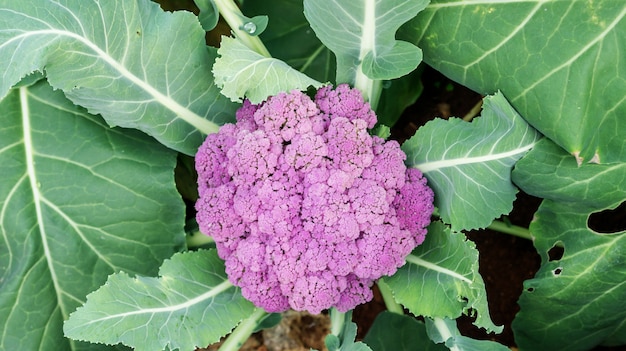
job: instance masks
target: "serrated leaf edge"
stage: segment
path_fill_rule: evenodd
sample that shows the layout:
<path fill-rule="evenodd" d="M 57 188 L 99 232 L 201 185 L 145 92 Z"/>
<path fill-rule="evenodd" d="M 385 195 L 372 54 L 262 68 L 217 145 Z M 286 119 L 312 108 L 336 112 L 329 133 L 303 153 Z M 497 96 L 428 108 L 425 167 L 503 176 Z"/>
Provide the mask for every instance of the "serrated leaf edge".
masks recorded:
<path fill-rule="evenodd" d="M 213 297 L 227 290 L 233 286 L 231 282 L 227 280 L 212 288 L 205 293 L 179 304 L 165 307 L 143 309 L 127 312 L 110 315 L 101 318 L 93 319 L 83 324 L 83 326 L 105 321 L 108 320 L 118 318 L 124 318 L 128 316 L 142 314 L 151 314 L 168 312 L 172 312 L 188 308 L 203 301 Z M 146 278 L 153 280 L 160 280 L 164 277 L 158 278 Z M 71 314 L 74 314 L 85 307 L 81 307 Z M 139 281 L 135 277 L 134 281 Z M 121 272 L 115 275 L 123 273 Z"/>

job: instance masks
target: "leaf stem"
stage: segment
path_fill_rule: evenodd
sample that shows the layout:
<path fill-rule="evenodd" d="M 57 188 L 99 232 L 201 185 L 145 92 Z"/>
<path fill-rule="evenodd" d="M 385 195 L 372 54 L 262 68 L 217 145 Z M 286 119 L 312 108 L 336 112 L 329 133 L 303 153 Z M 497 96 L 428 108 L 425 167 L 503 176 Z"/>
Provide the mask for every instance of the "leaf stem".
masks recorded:
<path fill-rule="evenodd" d="M 354 87 L 361 91 L 363 95 L 365 100 L 369 102 L 372 110 L 376 111 L 377 106 L 379 101 L 382 90 L 382 81 L 378 80 L 374 80 L 366 76 L 362 71 L 361 64 L 356 69 L 357 71 L 354 84 Z"/>
<path fill-rule="evenodd" d="M 531 240 L 533 239 L 530 231 L 526 228 L 506 223 L 502 221 L 495 220 L 486 228 L 496 231 L 512 235 L 526 239 Z"/>
<path fill-rule="evenodd" d="M 393 295 L 393 292 L 389 286 L 384 282 L 383 277 L 377 281 L 377 285 L 380 291 L 388 311 L 398 314 L 403 315 L 404 311 L 402 307 L 395 299 Z"/>
<path fill-rule="evenodd" d="M 376 49 L 376 30 L 378 29 L 376 25 L 376 7 L 374 1 L 366 1 L 364 4 L 364 14 L 361 37 L 359 58 L 359 62 L 356 68 L 356 74 L 354 83 L 354 87 L 358 89 L 363 93 L 364 97 L 370 104 L 372 110 L 376 111 L 378 103 L 382 90 L 382 84 L 380 80 L 374 80 L 363 73 L 363 61 L 368 53 L 375 53 Z"/>
<path fill-rule="evenodd" d="M 533 238 L 528 228 L 518 226 L 498 220 L 494 220 L 490 225 L 485 228 L 488 229 L 515 236 L 530 240 L 534 239 Z M 435 208 L 432 215 L 440 218 L 440 216 L 437 208 Z"/>
<path fill-rule="evenodd" d="M 234 2 L 233 0 L 214 0 L 219 12 L 230 27 L 235 36 L 239 40 L 251 49 L 264 56 L 269 58 L 271 55 L 263 43 L 258 36 L 253 36 L 241 29 L 243 26 L 245 17 L 239 8 Z"/>
<path fill-rule="evenodd" d="M 453 332 L 449 329 L 445 322 L 442 318 L 433 318 L 433 323 L 436 328 L 439 332 L 444 342 L 453 337 L 455 337 L 454 336 Z M 451 346 L 448 348 L 452 351 L 459 351 L 460 349 L 455 345 Z"/>
<path fill-rule="evenodd" d="M 334 336 L 340 337 L 344 327 L 346 317 L 346 313 L 341 312 L 336 309 L 334 307 L 330 309 L 331 330 L 331 334 L 336 335 Z"/>
<path fill-rule="evenodd" d="M 327 48 L 323 45 L 319 45 L 319 46 L 309 57 L 304 64 L 300 67 L 299 72 L 304 73 L 315 60 L 322 52 L 322 51 Z"/>
<path fill-rule="evenodd" d="M 193 248 L 198 247 L 209 244 L 214 243 L 214 241 L 212 237 L 208 235 L 206 235 L 197 230 L 186 234 L 186 243 L 188 248 Z"/>
<path fill-rule="evenodd" d="M 244 343 L 253 333 L 260 321 L 268 313 L 261 308 L 257 308 L 250 316 L 250 317 L 242 321 L 226 339 L 222 344 L 218 350 L 219 351 L 236 351 L 240 349 Z"/>
<path fill-rule="evenodd" d="M 480 112 L 482 108 L 483 102 L 482 98 L 481 100 L 476 103 L 472 108 L 463 118 L 463 120 L 467 122 L 471 122 L 473 118 L 477 116 Z"/>

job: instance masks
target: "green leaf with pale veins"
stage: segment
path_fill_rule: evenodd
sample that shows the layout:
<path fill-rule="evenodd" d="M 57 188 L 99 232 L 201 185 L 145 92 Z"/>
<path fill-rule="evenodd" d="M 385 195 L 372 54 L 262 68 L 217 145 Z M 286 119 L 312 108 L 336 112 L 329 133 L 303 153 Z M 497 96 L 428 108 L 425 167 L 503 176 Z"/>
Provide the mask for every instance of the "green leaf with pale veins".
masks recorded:
<path fill-rule="evenodd" d="M 50 1 L 42 0 L 24 1 L 0 0 L 0 71 L 2 75 L 0 82 L 0 99 L 6 95 L 10 87 L 35 70 L 44 70 L 51 85 L 62 90 L 75 104 L 85 107 L 93 114 L 101 114 L 109 125 L 140 129 L 169 147 L 192 155 L 204 139 L 204 134 L 216 132 L 221 124 L 234 118 L 235 105 L 223 97 L 213 82 L 211 67 L 213 59 L 206 48 L 204 31 L 192 13 L 183 11 L 172 13 L 164 12 L 157 4 L 147 0 L 96 1 L 72 0 Z"/>
<path fill-rule="evenodd" d="M 626 244 L 626 232 L 611 234 L 596 233 L 587 227 L 587 220 L 592 210 L 552 200 L 544 200 L 538 211 L 534 215 L 535 221 L 529 226 L 534 238 L 534 244 L 542 258 L 542 266 L 533 279 L 525 281 L 523 293 L 519 300 L 520 310 L 513 323 L 513 327 L 518 345 L 529 350 L 552 350 L 556 349 L 579 350 L 588 350 L 609 340 L 615 340 L 622 344 L 626 341 L 624 335 L 626 320 L 626 311 L 623 304 L 626 299 L 626 264 L 624 260 Z M 561 244 L 565 250 L 563 256 L 557 260 L 549 260 L 547 252 L 557 244 Z"/>
<path fill-rule="evenodd" d="M 534 238 L 533 242 L 542 258 L 542 265 L 534 278 L 525 282 L 525 288 L 519 301 L 521 309 L 513 323 L 517 344 L 529 350 L 552 350 L 556 349 L 587 350 L 605 342 L 625 344 L 626 312 L 623 307 L 626 299 L 626 231 L 607 234 L 601 234 L 589 228 L 588 222 L 590 214 L 607 209 L 613 209 L 626 200 L 626 164 L 622 162 L 610 164 L 584 164 L 579 166 L 567 152 L 547 139 L 540 143 L 517 164 L 512 180 L 528 193 L 545 198 L 535 215 L 530 230 Z M 562 257 L 550 259 L 548 253 L 556 244 L 565 248 Z"/>
<path fill-rule="evenodd" d="M 468 314 L 476 317 L 474 324 L 489 331 L 502 332 L 502 327 L 496 326 L 490 319 L 484 283 L 478 269 L 478 253 L 473 242 L 467 240 L 464 234 L 459 232 L 451 232 L 449 228 L 440 222 L 433 222 L 429 227 L 425 241 L 415 249 L 407 258 L 407 263 L 392 276 L 383 278 L 384 282 L 392 289 L 395 299 L 415 315 L 433 318 L 446 318 L 455 319 L 463 314 Z"/>
<path fill-rule="evenodd" d="M 405 1 L 401 0 L 387 0 L 383 1 L 369 0 L 342 1 L 332 0 L 304 0 L 304 13 L 315 33 L 326 46 L 333 51 L 337 59 L 337 83 L 348 83 L 354 85 L 357 74 L 359 70 L 371 79 L 378 80 L 398 78 L 414 70 L 421 61 L 422 57 L 421 49 L 407 42 L 396 40 L 396 32 L 401 25 L 411 19 L 428 4 L 428 0 Z"/>
<path fill-rule="evenodd" d="M 335 70 L 335 58 L 331 51 L 320 42 L 304 16 L 302 0 L 274 0 L 270 1 L 245 1 L 242 6 L 242 11 L 248 15 L 267 15 L 270 19 L 267 28 L 260 36 L 263 42 L 274 57 L 282 60 L 290 66 L 312 78 L 322 82 L 334 82 Z"/>
<path fill-rule="evenodd" d="M 202 250 L 194 252 L 179 253 L 164 262 L 160 269 L 158 278 L 144 277 L 133 278 L 122 272 L 110 276 L 105 286 L 87 296 L 87 303 L 72 314 L 64 326 L 65 335 L 74 339 L 109 344 L 123 343 L 139 351 L 170 349 L 190 350 L 208 345 L 217 341 L 232 330 L 241 320 L 249 316 L 254 310 L 254 306 L 242 297 L 240 291 L 227 280 L 223 262 L 217 255 L 217 250 Z"/>
<path fill-rule="evenodd" d="M 398 37 L 418 45 L 424 52 L 424 61 L 454 80 L 482 94 L 490 94 L 500 89 L 520 114 L 534 127 L 578 158 L 581 163 L 590 161 L 608 163 L 626 160 L 626 68 L 626 7 L 623 0 L 588 1 L 584 0 L 556 1 L 498 1 L 434 0 L 401 30 Z"/>
<path fill-rule="evenodd" d="M 275 95 L 281 92 L 288 92 L 295 89 L 304 91 L 310 86 L 318 88 L 323 84 L 312 79 L 292 68 L 282 61 L 274 58 L 268 58 L 255 52 L 236 39 L 223 36 L 218 52 L 219 56 L 214 65 L 213 70 L 216 84 L 222 89 L 222 93 L 233 101 L 240 101 L 245 97 L 253 103 L 259 103 L 265 100 L 268 96 Z"/>
<path fill-rule="evenodd" d="M 435 191 L 435 204 L 439 209 L 441 217 L 446 223 L 450 223 L 454 231 L 485 228 L 496 218 L 511 211 L 517 190 L 510 180 L 510 173 L 515 162 L 534 146 L 540 136 L 529 124 L 525 122 L 509 104 L 501 93 L 484 98 L 482 116 L 474 119 L 471 124 L 455 117 L 449 120 L 437 119 L 429 122 L 418 130 L 414 136 L 402 145 L 402 149 L 407 155 L 407 165 L 421 170 L 428 180 L 429 185 Z"/>
<path fill-rule="evenodd" d="M 0 350 L 38 350 L 43 345 L 50 350 L 74 350 L 92 348 L 63 337 L 62 322 L 85 301 L 85 296 L 105 282 L 109 274 L 121 270 L 136 274 L 154 274 L 161 261 L 184 247 L 184 206 L 176 190 L 173 177 L 176 154 L 139 131 L 109 128 L 100 117 L 90 115 L 67 100 L 61 91 L 53 91 L 44 79 L 33 85 L 13 89 L 0 103 L 1 118 L 0 133 L 0 163 L 2 167 L 2 181 L 0 185 L 0 328 Z"/>

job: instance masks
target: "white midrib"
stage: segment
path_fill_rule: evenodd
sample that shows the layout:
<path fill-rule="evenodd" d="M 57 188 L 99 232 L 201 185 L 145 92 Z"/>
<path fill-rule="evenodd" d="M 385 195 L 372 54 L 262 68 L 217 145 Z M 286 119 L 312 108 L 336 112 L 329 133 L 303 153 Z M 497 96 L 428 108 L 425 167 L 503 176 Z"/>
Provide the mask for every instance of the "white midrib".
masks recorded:
<path fill-rule="evenodd" d="M 492 5 L 511 4 L 522 3 L 526 4 L 531 3 L 535 3 L 542 4 L 552 0 L 497 0 L 497 2 L 493 0 L 463 0 L 461 1 L 450 2 L 440 3 L 432 3 L 426 6 L 427 9 L 433 9 L 455 7 L 463 7 L 481 5 Z"/>
<path fill-rule="evenodd" d="M 42 197 L 39 190 L 40 186 L 38 181 L 35 167 L 33 142 L 31 133 L 30 108 L 28 98 L 28 89 L 22 86 L 19 90 L 22 120 L 23 135 L 26 165 L 27 169 L 27 173 L 30 183 L 35 209 L 36 218 L 43 247 L 44 254 L 54 288 L 56 292 L 57 302 L 62 311 L 62 315 L 66 317 L 66 311 L 62 310 L 64 306 L 61 300 L 61 293 L 62 289 L 59 285 L 59 280 L 57 276 L 53 262 L 54 262 L 48 242 L 47 234 L 43 216 L 42 205 Z"/>
<path fill-rule="evenodd" d="M 473 157 L 465 157 L 428 162 L 411 166 L 418 169 L 422 172 L 425 173 L 448 167 L 454 167 L 466 164 L 483 163 L 511 157 L 525 152 L 531 149 L 535 144 L 535 142 L 505 152 Z"/>
<path fill-rule="evenodd" d="M 375 0 L 365 0 L 363 24 L 361 26 L 361 36 L 359 58 L 359 63 L 357 69 L 354 86 L 363 92 L 372 92 L 373 80 L 368 78 L 363 72 L 363 60 L 370 51 L 376 57 L 375 37 L 376 29 L 376 4 Z"/>
<path fill-rule="evenodd" d="M 451 330 L 448 327 L 445 322 L 442 318 L 433 318 L 433 323 L 436 328 L 439 332 L 442 340 L 446 341 L 454 336 L 455 333 Z M 449 351 L 460 351 L 459 347 L 455 345 L 453 345 L 449 347 Z"/>
<path fill-rule="evenodd" d="M 364 8 L 364 19 L 362 27 L 361 25 L 362 32 L 360 50 L 359 56 L 359 60 L 362 61 L 368 52 L 372 51 L 375 57 L 376 55 L 375 49 L 376 21 L 376 7 L 375 0 L 366 0 Z"/>
<path fill-rule="evenodd" d="M 31 36 L 44 35 L 59 35 L 74 39 L 82 43 L 92 50 L 105 62 L 116 70 L 124 77 L 145 91 L 150 95 L 158 102 L 168 109 L 175 113 L 179 117 L 204 134 L 210 134 L 219 131 L 219 126 L 208 120 L 198 115 L 180 104 L 169 96 L 162 93 L 146 82 L 135 75 L 92 42 L 81 36 L 72 32 L 55 29 L 48 30 L 41 30 L 28 32 L 12 38 L 9 42 L 26 38 Z"/>
<path fill-rule="evenodd" d="M 472 280 L 469 279 L 462 275 L 458 273 L 448 269 L 424 260 L 411 254 L 407 256 L 406 261 L 413 264 L 435 271 L 439 272 L 465 282 L 472 285 Z"/>
<path fill-rule="evenodd" d="M 179 304 L 164 307 L 154 308 L 146 308 L 110 315 L 100 318 L 93 319 L 86 323 L 86 325 L 97 323 L 112 319 L 122 319 L 129 316 L 136 315 L 145 314 L 168 313 L 186 309 L 191 307 L 203 301 L 218 295 L 227 290 L 233 286 L 227 279 L 225 281 L 210 289 L 206 292 L 194 298 Z"/>

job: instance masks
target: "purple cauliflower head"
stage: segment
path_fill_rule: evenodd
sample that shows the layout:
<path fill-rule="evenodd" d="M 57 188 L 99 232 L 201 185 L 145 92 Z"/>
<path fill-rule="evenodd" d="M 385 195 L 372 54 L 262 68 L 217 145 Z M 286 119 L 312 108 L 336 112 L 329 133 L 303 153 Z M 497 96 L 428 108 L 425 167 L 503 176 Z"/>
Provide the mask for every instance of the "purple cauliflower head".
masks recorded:
<path fill-rule="evenodd" d="M 423 242 L 433 209 L 433 194 L 419 170 L 406 168 L 404 162 L 406 157 L 397 142 L 385 140 L 367 133 L 376 123 L 376 116 L 359 91 L 343 84 L 333 89 L 329 85 L 320 89 L 313 99 L 299 91 L 278 94 L 257 105 L 246 101 L 236 113 L 237 123 L 223 126 L 218 133 L 209 135 L 196 154 L 196 168 L 198 173 L 199 199 L 196 204 L 197 220 L 202 232 L 214 238 L 220 258 L 224 259 L 229 280 L 241 289 L 243 296 L 268 312 L 280 312 L 290 308 L 318 313 L 331 307 L 346 311 L 372 299 L 371 285 L 381 276 L 394 274 L 414 247 Z"/>

